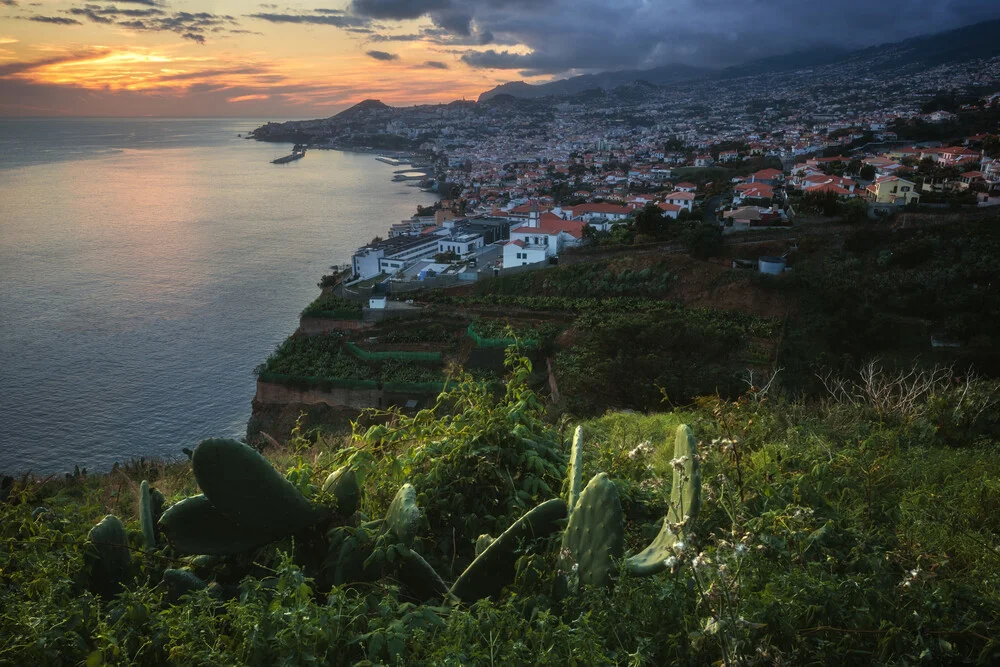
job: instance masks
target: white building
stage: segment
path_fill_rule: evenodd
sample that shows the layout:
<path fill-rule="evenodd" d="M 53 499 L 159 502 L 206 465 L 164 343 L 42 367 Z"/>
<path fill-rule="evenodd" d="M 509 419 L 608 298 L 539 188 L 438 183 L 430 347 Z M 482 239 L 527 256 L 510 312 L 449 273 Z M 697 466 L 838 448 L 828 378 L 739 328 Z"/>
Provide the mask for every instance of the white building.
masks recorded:
<path fill-rule="evenodd" d="M 517 266 L 540 263 L 546 261 L 547 257 L 546 251 L 546 247 L 535 245 L 530 246 L 519 240 L 513 240 L 506 243 L 503 250 L 503 267 Z"/>
<path fill-rule="evenodd" d="M 376 242 L 360 248 L 352 257 L 352 267 L 354 275 L 361 279 L 371 278 L 383 273 L 392 274 L 409 266 L 417 260 L 432 257 L 439 252 L 439 236 L 432 234 L 427 234 L 420 237 L 400 236 Z"/>
<path fill-rule="evenodd" d="M 582 241 L 584 222 L 577 220 L 564 220 L 552 213 L 539 214 L 537 206 L 531 213 L 527 222 L 511 230 L 509 243 L 504 246 L 504 267 L 535 263 L 557 255 L 563 247 L 578 245 Z"/>
<path fill-rule="evenodd" d="M 454 252 L 460 258 L 473 254 L 475 250 L 484 246 L 484 240 L 482 234 L 460 234 L 439 239 L 438 244 L 438 253 Z"/>
<path fill-rule="evenodd" d="M 694 193 L 688 192 L 675 191 L 667 195 L 665 198 L 665 203 L 673 204 L 688 210 L 692 210 L 695 197 Z"/>

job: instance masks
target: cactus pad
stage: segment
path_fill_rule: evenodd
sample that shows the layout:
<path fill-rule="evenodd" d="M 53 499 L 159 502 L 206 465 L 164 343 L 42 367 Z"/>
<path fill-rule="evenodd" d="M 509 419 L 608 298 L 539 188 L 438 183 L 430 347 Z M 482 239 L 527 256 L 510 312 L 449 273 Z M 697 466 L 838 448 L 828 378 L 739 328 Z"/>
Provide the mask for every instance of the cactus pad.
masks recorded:
<path fill-rule="evenodd" d="M 417 503 L 416 491 L 412 485 L 404 484 L 397 493 L 388 510 L 385 519 L 384 528 L 394 540 L 407 546 L 411 546 L 420 526 L 421 513 Z"/>
<path fill-rule="evenodd" d="M 569 489 L 568 487 L 567 504 L 568 514 L 571 516 L 582 491 L 583 486 L 582 481 L 583 459 L 583 428 L 581 424 L 575 430 L 567 472 Z"/>
<path fill-rule="evenodd" d="M 674 555 L 673 548 L 680 539 L 680 532 L 675 532 L 672 525 L 684 522 L 683 530 L 690 531 L 693 527 L 700 509 L 701 479 L 698 457 L 697 441 L 687 425 L 682 425 L 677 428 L 675 440 L 674 457 L 675 464 L 671 494 L 670 506 L 659 533 L 648 547 L 638 554 L 628 559 L 627 563 L 630 573 L 636 576 L 648 576 L 666 569 L 666 559 Z"/>
<path fill-rule="evenodd" d="M 468 603 L 499 593 L 503 588 L 514 580 L 519 548 L 523 543 L 539 537 L 546 537 L 557 530 L 561 521 L 566 517 L 567 510 L 566 503 L 560 497 L 545 502 L 526 513 L 487 547 L 469 566 L 460 576 L 451 589 L 451 593 L 461 601 Z"/>
<path fill-rule="evenodd" d="M 110 597 L 116 594 L 123 581 L 126 579 L 131 561 L 131 554 L 124 525 L 116 516 L 108 514 L 88 533 L 88 541 L 92 548 L 88 556 L 91 588 L 95 593 L 103 597 Z"/>
<path fill-rule="evenodd" d="M 591 479 L 580 495 L 575 509 L 572 513 L 562 540 L 561 559 L 564 569 L 570 569 L 575 563 L 577 577 L 572 578 L 585 585 L 600 586 L 610 586 L 617 571 L 616 561 L 623 556 L 625 535 L 623 514 L 616 486 L 605 473 L 600 473 Z"/>
<path fill-rule="evenodd" d="M 195 477 L 204 494 L 218 511 L 233 520 L 268 536 L 267 541 L 297 532 L 322 519 L 325 514 L 320 512 L 260 454 L 247 445 L 231 439 L 209 439 L 201 442 L 194 450 L 192 464 Z"/>
<path fill-rule="evenodd" d="M 418 553 L 408 548 L 404 548 L 401 552 L 401 560 L 398 567 L 398 577 L 411 594 L 420 601 L 425 601 L 433 598 L 447 600 L 451 596 L 448 587 L 430 564 Z"/>
<path fill-rule="evenodd" d="M 183 500 L 169 508 L 161 518 L 159 524 L 162 531 L 169 541 L 178 551 L 189 554 L 228 555 L 240 553 L 261 546 L 274 539 L 271 535 L 240 525 L 214 507 L 205 495 L 198 495 Z"/>
<path fill-rule="evenodd" d="M 179 569 L 168 569 L 164 571 L 162 580 L 167 588 L 167 600 L 172 603 L 177 601 L 184 595 L 194 591 L 206 588 L 207 584 L 200 578 L 190 571 Z"/>
<path fill-rule="evenodd" d="M 345 466 L 334 471 L 327 477 L 323 485 L 323 492 L 331 495 L 335 498 L 337 512 L 344 517 L 350 517 L 356 512 L 360 503 L 361 490 L 354 470 Z"/>
<path fill-rule="evenodd" d="M 148 481 L 144 480 L 140 483 L 139 498 L 139 515 L 141 528 L 146 549 L 155 549 L 156 545 L 156 535 L 153 517 L 150 490 Z"/>

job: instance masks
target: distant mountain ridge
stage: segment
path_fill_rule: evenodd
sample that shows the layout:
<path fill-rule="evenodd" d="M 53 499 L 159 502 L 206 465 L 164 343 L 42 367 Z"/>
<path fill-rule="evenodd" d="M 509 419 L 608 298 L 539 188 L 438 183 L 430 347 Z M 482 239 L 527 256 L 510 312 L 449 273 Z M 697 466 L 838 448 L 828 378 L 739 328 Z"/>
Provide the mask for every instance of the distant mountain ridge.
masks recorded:
<path fill-rule="evenodd" d="M 529 84 L 523 81 L 505 83 L 481 94 L 477 101 L 484 102 L 498 95 L 504 94 L 525 99 L 534 99 L 551 96 L 568 96 L 594 89 L 610 90 L 640 80 L 656 85 L 665 85 L 700 78 L 714 71 L 706 68 L 677 64 L 642 70 L 621 70 L 582 75 L 543 84 Z"/>
<path fill-rule="evenodd" d="M 677 64 L 642 70 L 621 70 L 582 75 L 541 84 L 529 84 L 523 81 L 504 83 L 479 95 L 479 103 L 499 95 L 507 95 L 523 99 L 570 96 L 594 89 L 611 90 L 632 82 L 642 80 L 660 86 L 702 79 L 733 78 L 845 63 L 869 61 L 872 72 L 892 69 L 909 70 L 1000 56 L 1000 18 L 937 33 L 924 35 L 856 50 L 827 46 L 757 59 L 738 65 L 720 69 L 711 69 Z"/>

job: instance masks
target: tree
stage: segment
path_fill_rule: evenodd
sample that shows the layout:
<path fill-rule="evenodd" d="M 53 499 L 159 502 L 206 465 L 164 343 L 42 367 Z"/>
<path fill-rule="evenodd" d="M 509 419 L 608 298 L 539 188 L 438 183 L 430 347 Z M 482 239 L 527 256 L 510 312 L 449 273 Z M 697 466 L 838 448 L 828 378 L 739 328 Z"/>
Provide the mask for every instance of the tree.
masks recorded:
<path fill-rule="evenodd" d="M 846 201 L 839 202 L 840 215 L 845 223 L 859 223 L 865 221 L 868 217 L 868 206 L 867 202 L 860 198 L 855 197 Z"/>
<path fill-rule="evenodd" d="M 723 246 L 723 237 L 722 228 L 716 223 L 703 221 L 695 223 L 688 227 L 683 236 L 684 245 L 692 256 L 703 259 L 717 255 Z"/>
<path fill-rule="evenodd" d="M 870 181 L 874 181 L 876 177 L 876 168 L 871 165 L 864 165 L 859 172 L 859 177 L 864 180 Z"/>
<path fill-rule="evenodd" d="M 659 238 L 666 235 L 668 230 L 666 221 L 663 210 L 653 203 L 648 203 L 640 212 L 636 214 L 634 227 L 637 234 Z"/>

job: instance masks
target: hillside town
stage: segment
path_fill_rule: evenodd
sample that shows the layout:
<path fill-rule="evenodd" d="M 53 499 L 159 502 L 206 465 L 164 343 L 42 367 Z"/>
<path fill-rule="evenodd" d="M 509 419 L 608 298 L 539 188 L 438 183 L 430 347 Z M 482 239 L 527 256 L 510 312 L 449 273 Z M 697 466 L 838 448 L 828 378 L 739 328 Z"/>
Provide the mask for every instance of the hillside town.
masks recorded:
<path fill-rule="evenodd" d="M 480 100 L 395 108 L 370 99 L 327 119 L 265 124 L 252 134 L 257 140 L 294 141 L 314 147 L 377 152 L 400 164 L 419 164 L 428 175 L 419 185 L 440 195 L 439 204 L 397 224 L 355 253 L 350 266 L 356 280 L 386 279 L 410 283 L 449 274 L 454 280 L 555 263 L 566 249 L 593 244 L 663 240 L 664 220 L 675 222 L 675 229 L 700 224 L 716 226 L 722 234 L 789 226 L 815 219 L 879 219 L 903 209 L 995 206 L 1000 200 L 1000 56 L 959 59 L 935 51 L 934 43 L 883 45 L 825 64 L 767 67 L 657 86 L 638 79 L 613 88 L 529 100 L 506 94 L 504 85 L 481 95 Z M 649 206 L 658 218 L 644 231 L 636 228 L 636 217 Z"/>

